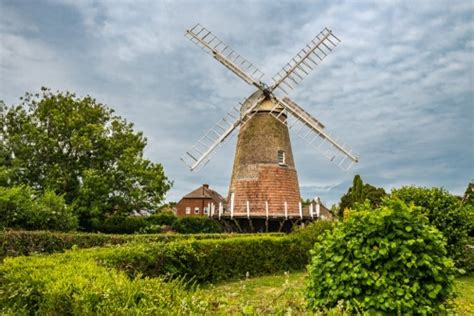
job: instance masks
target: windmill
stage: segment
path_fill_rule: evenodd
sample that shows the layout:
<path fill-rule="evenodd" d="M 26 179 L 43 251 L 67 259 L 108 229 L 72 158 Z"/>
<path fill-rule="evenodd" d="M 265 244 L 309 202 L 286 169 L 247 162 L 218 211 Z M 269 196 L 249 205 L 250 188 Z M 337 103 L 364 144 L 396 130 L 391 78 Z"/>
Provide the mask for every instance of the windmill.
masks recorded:
<path fill-rule="evenodd" d="M 344 144 L 329 134 L 325 126 L 287 96 L 341 41 L 329 29 L 325 28 L 290 60 L 274 77 L 271 85 L 267 85 L 261 81 L 264 74 L 253 64 L 237 53 L 199 23 L 193 27 L 185 32 L 185 36 L 247 83 L 255 87 L 256 91 L 236 105 L 201 138 L 192 147 L 181 159 L 192 170 L 198 170 L 208 163 L 219 147 L 239 128 L 239 131 L 226 211 L 219 208 L 217 216 L 233 219 L 244 218 L 250 219 L 264 218 L 268 229 L 268 218 L 277 218 L 281 219 L 313 217 L 310 207 L 309 215 L 302 211 L 298 182 L 288 130 L 291 129 L 309 145 L 314 147 L 332 162 L 342 169 L 347 171 L 359 158 Z"/>

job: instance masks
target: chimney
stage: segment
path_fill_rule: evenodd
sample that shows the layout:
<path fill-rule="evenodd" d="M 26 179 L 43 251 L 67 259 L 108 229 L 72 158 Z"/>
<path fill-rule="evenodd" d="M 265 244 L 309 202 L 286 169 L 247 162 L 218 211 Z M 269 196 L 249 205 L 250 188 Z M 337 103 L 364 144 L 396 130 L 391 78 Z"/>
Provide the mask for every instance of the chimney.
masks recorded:
<path fill-rule="evenodd" d="M 209 187 L 209 185 L 207 184 L 203 184 L 203 188 L 208 189 Z"/>

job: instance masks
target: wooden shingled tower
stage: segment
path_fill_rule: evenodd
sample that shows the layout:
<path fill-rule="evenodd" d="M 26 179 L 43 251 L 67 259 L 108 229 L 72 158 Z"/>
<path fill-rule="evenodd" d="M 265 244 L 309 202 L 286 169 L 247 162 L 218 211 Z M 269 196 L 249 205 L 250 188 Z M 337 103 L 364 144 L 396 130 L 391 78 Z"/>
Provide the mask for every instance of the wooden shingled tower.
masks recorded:
<path fill-rule="evenodd" d="M 263 73 L 251 63 L 236 52 L 201 25 L 199 24 L 186 31 L 186 37 L 201 48 L 247 83 L 257 88 L 253 94 L 245 98 L 212 128 L 181 158 L 193 171 L 203 167 L 222 144 L 235 130 L 239 129 L 238 139 L 226 207 L 220 207 L 216 212 L 208 215 L 222 220 L 231 231 L 235 226 L 239 230 L 269 230 L 272 221 L 279 223 L 277 230 L 281 230 L 285 222 L 300 223 L 314 218 L 315 210 L 312 205 L 307 209 L 302 208 L 297 175 L 290 140 L 289 129 L 302 138 L 308 146 L 313 146 L 340 168 L 346 170 L 359 160 L 347 146 L 329 134 L 325 126 L 287 96 L 288 92 L 296 87 L 337 45 L 340 41 L 329 29 L 324 29 L 274 76 L 272 84 L 268 86 L 261 81 Z"/>

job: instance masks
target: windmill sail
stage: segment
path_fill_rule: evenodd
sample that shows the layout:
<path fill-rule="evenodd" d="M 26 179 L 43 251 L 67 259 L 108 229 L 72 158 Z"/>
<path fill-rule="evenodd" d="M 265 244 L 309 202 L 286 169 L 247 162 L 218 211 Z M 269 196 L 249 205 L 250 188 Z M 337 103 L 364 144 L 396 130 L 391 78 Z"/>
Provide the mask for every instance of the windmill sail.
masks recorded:
<path fill-rule="evenodd" d="M 325 28 L 304 48 L 298 52 L 295 57 L 290 60 L 273 78 L 273 83 L 271 87 L 271 91 L 277 89 L 286 94 L 300 84 L 303 79 L 338 45 L 340 41 L 332 32 L 332 31 Z"/>
<path fill-rule="evenodd" d="M 308 144 L 311 145 L 317 149 L 331 161 L 335 163 L 340 168 L 344 170 L 350 169 L 354 163 L 358 162 L 358 157 L 344 144 L 340 144 L 338 139 L 330 135 L 323 124 L 321 123 L 293 101 L 287 97 L 280 99 L 276 99 L 275 106 L 270 113 L 291 129 Z M 283 111 L 278 109 L 282 105 L 291 116 L 286 116 Z"/>
<path fill-rule="evenodd" d="M 264 74 L 250 62 L 237 53 L 227 45 L 220 40 L 213 34 L 204 27 L 197 23 L 193 28 L 187 30 L 185 36 L 198 46 L 204 50 L 246 82 L 259 88 L 263 88 L 263 85 L 260 81 Z"/>
<path fill-rule="evenodd" d="M 190 169 L 192 171 L 196 170 L 205 165 L 212 157 L 212 156 L 223 143 L 225 139 L 229 137 L 236 128 L 246 123 L 255 113 L 254 108 L 264 99 L 263 95 L 257 98 L 245 98 L 219 121 L 201 137 L 181 159 Z M 245 108 L 245 112 L 241 112 L 241 108 Z"/>

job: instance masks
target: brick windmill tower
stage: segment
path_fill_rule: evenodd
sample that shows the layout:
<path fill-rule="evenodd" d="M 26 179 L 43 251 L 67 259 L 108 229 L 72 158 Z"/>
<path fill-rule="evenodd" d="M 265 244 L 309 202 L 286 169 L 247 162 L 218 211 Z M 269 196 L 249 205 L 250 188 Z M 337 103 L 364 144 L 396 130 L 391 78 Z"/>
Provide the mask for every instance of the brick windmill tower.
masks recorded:
<path fill-rule="evenodd" d="M 315 210 L 312 205 L 307 209 L 302 208 L 297 174 L 293 157 L 289 133 L 290 128 L 309 145 L 315 147 L 331 161 L 345 171 L 359 160 L 346 146 L 342 145 L 327 132 L 325 126 L 285 95 L 296 86 L 335 48 L 340 41 L 327 27 L 319 34 L 273 77 L 273 83 L 269 86 L 262 82 L 263 73 L 198 23 L 185 33 L 187 37 L 246 82 L 256 87 L 256 92 L 244 99 L 202 137 L 181 159 L 194 171 L 205 165 L 220 146 L 235 130 L 239 129 L 237 144 L 226 208 L 219 206 L 211 209 L 210 216 L 219 218 L 229 230 L 249 231 L 262 230 L 281 230 L 286 223 L 287 228 L 293 225 L 314 219 Z"/>

